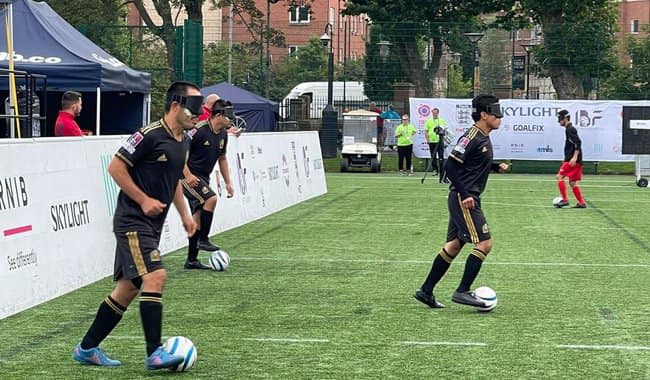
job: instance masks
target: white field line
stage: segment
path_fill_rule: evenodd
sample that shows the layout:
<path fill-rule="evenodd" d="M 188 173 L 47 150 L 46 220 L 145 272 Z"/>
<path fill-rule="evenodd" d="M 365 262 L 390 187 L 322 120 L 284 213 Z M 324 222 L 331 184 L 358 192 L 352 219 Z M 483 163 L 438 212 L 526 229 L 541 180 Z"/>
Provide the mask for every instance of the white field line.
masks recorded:
<path fill-rule="evenodd" d="M 638 350 L 648 351 L 650 350 L 650 346 L 637 346 L 615 345 L 595 345 L 573 344 L 566 345 L 557 345 L 556 348 L 568 349 L 572 349 L 597 350 L 621 350 L 640 351 Z"/>
<path fill-rule="evenodd" d="M 419 346 L 487 346 L 487 343 L 469 342 L 457 342 L 435 341 L 406 341 L 402 342 L 398 343 L 402 345 Z"/>
<path fill-rule="evenodd" d="M 242 340 L 262 342 L 283 343 L 328 343 L 331 341 L 328 339 L 313 339 L 307 338 L 303 339 L 295 338 L 245 338 Z"/>
<path fill-rule="evenodd" d="M 339 262 L 346 263 L 393 264 L 430 264 L 432 260 L 395 260 L 373 259 L 331 259 L 306 257 L 302 258 L 296 258 L 270 257 L 267 256 L 263 257 L 236 257 L 236 260 L 249 261 L 309 262 L 320 263 L 324 262 L 335 263 Z M 584 267 L 639 268 L 650 268 L 650 264 L 620 264 L 598 263 L 585 263 L 531 262 L 501 262 L 487 261 L 482 265 L 522 266 L 558 267 Z"/>

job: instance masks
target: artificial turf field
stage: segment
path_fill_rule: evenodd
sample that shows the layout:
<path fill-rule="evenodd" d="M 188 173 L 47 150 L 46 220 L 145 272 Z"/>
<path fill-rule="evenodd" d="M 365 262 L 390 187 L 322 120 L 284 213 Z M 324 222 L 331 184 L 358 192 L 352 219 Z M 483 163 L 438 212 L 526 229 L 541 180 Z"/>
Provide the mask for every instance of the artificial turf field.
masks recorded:
<path fill-rule="evenodd" d="M 328 194 L 212 238 L 231 254 L 232 264 L 226 273 L 183 270 L 184 250 L 167 255 L 168 281 L 164 295 L 163 336 L 184 335 L 193 340 L 198 349 L 198 364 L 187 374 L 144 370 L 144 346 L 137 302 L 132 304 L 121 323 L 101 346 L 124 365 L 117 368 L 88 367 L 74 363 L 69 355 L 90 324 L 99 303 L 113 287 L 108 278 L 57 299 L 0 321 L 0 379 L 129 379 L 177 376 L 190 379 L 378 379 L 650 379 L 650 296 L 648 292 L 650 265 L 650 190 L 636 187 L 632 176 L 588 176 L 581 182 L 588 209 L 556 209 L 550 205 L 557 192 L 553 176 L 492 174 L 482 201 L 495 244 L 474 286 L 487 285 L 498 291 L 499 305 L 492 313 L 478 314 L 471 308 L 451 303 L 449 297 L 459 282 L 468 249 L 459 257 L 436 289 L 437 297 L 448 306 L 441 310 L 430 309 L 412 299 L 412 293 L 419 287 L 445 237 L 447 225 L 446 188 L 433 177 L 420 184 L 421 175 L 401 178 L 395 174 L 327 174 Z"/>

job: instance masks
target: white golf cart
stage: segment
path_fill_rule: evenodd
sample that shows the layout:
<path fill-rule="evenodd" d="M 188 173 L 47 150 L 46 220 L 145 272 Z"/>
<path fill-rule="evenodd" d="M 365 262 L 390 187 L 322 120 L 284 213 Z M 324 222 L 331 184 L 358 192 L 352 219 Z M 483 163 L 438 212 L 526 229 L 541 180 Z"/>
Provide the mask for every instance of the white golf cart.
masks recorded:
<path fill-rule="evenodd" d="M 378 151 L 377 144 L 377 121 L 378 113 L 365 110 L 356 110 L 343 114 L 343 139 L 340 168 L 341 172 L 345 172 L 350 168 L 369 168 L 371 172 L 380 172 L 381 168 L 381 152 Z"/>

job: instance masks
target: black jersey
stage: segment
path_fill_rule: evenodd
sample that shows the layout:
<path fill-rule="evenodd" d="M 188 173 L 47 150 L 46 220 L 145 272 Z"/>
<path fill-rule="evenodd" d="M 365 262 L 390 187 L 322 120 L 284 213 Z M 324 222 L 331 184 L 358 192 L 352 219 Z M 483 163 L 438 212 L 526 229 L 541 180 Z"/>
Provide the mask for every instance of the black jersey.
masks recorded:
<path fill-rule="evenodd" d="M 448 170 L 451 183 L 450 189 L 453 191 L 459 191 L 464 198 L 470 194 L 478 197 L 485 189 L 489 174 L 492 169 L 493 151 L 491 141 L 488 135 L 484 134 L 478 127 L 474 126 L 463 134 L 459 139 L 456 145 L 449 155 L 450 162 L 446 165 L 457 165 L 457 170 Z"/>
<path fill-rule="evenodd" d="M 195 175 L 207 179 L 212 171 L 218 159 L 226 153 L 226 148 L 228 140 L 228 135 L 225 128 L 221 129 L 218 133 L 213 132 L 208 120 L 207 120 L 196 125 L 194 129 L 188 131 L 188 135 L 191 139 L 189 159 L 187 164 L 190 172 Z"/>
<path fill-rule="evenodd" d="M 564 158 L 564 162 L 569 162 L 572 158 L 576 150 L 579 150 L 577 161 L 578 164 L 582 163 L 582 157 L 581 140 L 578 135 L 577 129 L 570 123 L 565 127 L 565 135 Z"/>
<path fill-rule="evenodd" d="M 114 231 L 132 231 L 145 226 L 152 227 L 156 233 L 160 233 L 164 221 L 175 194 L 179 181 L 182 177 L 189 150 L 189 140 L 186 136 L 181 142 L 176 140 L 172 131 L 162 119 L 142 128 L 129 137 L 115 155 L 124 161 L 129 167 L 129 173 L 134 182 L 145 194 L 167 205 L 163 213 L 154 217 L 149 217 L 144 214 L 139 204 L 130 198 L 122 190 L 119 194 L 114 220 Z"/>

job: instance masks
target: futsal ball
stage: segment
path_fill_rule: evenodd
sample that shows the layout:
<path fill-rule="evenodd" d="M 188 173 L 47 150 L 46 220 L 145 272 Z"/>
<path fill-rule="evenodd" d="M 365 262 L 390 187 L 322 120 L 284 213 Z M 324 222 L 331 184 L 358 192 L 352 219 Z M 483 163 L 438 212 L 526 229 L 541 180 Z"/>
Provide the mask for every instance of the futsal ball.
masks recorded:
<path fill-rule="evenodd" d="M 217 271 L 225 271 L 228 267 L 230 262 L 230 258 L 227 252 L 222 250 L 217 250 L 212 253 L 209 259 L 208 263 L 212 270 Z"/>
<path fill-rule="evenodd" d="M 163 349 L 170 354 L 184 357 L 184 361 L 172 368 L 170 368 L 171 371 L 180 372 L 188 371 L 195 363 L 197 359 L 197 349 L 191 340 L 182 336 L 174 336 L 167 339 L 163 345 Z"/>
<path fill-rule="evenodd" d="M 482 312 L 488 312 L 493 310 L 497 305 L 497 301 L 498 301 L 496 293 L 491 287 L 483 286 L 476 289 L 474 293 L 480 299 L 484 301 L 488 305 L 485 307 L 477 307 L 477 311 Z"/>

